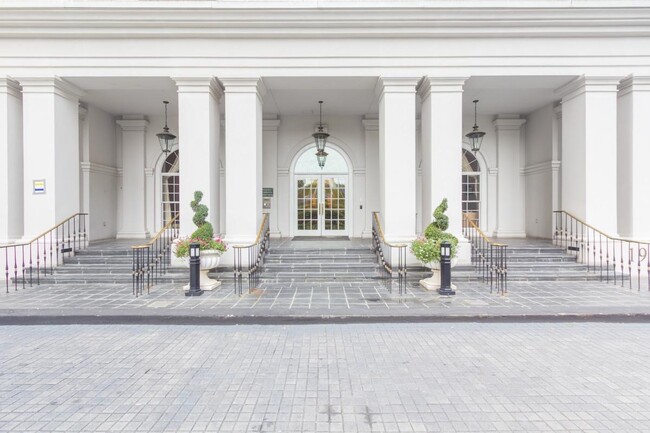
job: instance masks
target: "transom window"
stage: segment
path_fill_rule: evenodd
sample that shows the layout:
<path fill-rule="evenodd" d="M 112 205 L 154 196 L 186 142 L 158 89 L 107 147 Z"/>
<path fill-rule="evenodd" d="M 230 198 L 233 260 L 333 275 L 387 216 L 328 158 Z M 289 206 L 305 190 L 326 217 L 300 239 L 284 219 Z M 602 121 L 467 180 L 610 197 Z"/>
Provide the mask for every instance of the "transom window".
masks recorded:
<path fill-rule="evenodd" d="M 462 211 L 468 218 L 478 226 L 480 226 L 480 201 L 481 197 L 480 182 L 480 166 L 475 156 L 470 151 L 463 149 L 462 164 Z"/>
<path fill-rule="evenodd" d="M 329 146 L 326 150 L 328 154 L 325 165 L 323 169 L 319 167 L 316 155 L 316 151 L 312 149 L 307 150 L 301 155 L 296 163 L 294 170 L 295 174 L 310 174 L 319 173 L 342 174 L 348 174 L 348 166 L 344 157 L 339 152 Z"/>
<path fill-rule="evenodd" d="M 179 214 L 180 209 L 179 174 L 179 156 L 178 149 L 168 155 L 163 164 L 161 172 L 162 198 L 161 196 L 162 222 L 163 227 L 172 219 Z"/>

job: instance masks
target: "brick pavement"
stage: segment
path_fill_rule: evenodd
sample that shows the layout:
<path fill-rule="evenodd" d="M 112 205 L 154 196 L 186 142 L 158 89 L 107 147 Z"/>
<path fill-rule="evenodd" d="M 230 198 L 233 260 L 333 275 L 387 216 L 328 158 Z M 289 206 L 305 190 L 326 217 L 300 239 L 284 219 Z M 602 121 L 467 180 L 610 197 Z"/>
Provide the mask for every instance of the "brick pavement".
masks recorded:
<path fill-rule="evenodd" d="M 641 432 L 650 430 L 650 324 L 564 324 L 457 324 L 416 324 L 192 327 L 186 326 L 12 326 L 0 327 L 0 432 L 438 432 Z"/>

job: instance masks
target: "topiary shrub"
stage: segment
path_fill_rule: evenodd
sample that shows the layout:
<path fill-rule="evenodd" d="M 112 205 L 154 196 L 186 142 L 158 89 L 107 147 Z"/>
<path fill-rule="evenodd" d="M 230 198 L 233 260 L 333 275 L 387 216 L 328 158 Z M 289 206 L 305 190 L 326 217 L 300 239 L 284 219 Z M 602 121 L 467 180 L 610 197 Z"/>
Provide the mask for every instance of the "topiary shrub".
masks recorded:
<path fill-rule="evenodd" d="M 219 237 L 215 237 L 213 227 L 210 223 L 206 221 L 209 211 L 207 206 L 200 203 L 204 194 L 200 191 L 195 191 L 194 198 L 189 204 L 194 212 L 192 220 L 197 227 L 190 237 L 181 238 L 176 245 L 176 257 L 187 257 L 189 254 L 189 245 L 194 242 L 199 243 L 200 251 L 209 250 L 216 251 L 221 254 L 227 250 L 227 244 Z"/>
<path fill-rule="evenodd" d="M 445 213 L 448 207 L 448 202 L 445 197 L 433 213 L 434 220 L 429 224 L 425 230 L 424 237 L 419 238 L 411 244 L 411 251 L 417 259 L 426 264 L 440 261 L 440 244 L 445 241 L 451 243 L 452 257 L 456 257 L 457 251 L 458 239 L 453 235 L 446 231 L 449 225 L 449 220 Z"/>

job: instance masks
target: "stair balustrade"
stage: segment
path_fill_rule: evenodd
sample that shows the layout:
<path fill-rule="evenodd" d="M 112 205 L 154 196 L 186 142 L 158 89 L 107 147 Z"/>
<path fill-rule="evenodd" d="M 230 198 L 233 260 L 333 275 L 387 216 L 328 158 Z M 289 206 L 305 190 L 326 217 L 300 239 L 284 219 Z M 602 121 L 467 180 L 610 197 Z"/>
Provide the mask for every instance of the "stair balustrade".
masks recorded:
<path fill-rule="evenodd" d="M 384 277 L 388 279 L 389 288 L 396 268 L 399 290 L 400 295 L 406 292 L 406 268 L 407 244 L 399 243 L 395 244 L 388 242 L 385 238 L 379 218 L 379 212 L 373 212 L 372 225 L 372 230 L 373 248 L 382 269 Z"/>
<path fill-rule="evenodd" d="M 465 214 L 463 214 L 464 223 L 463 226 L 463 234 L 469 241 L 471 245 L 471 263 L 474 265 L 476 272 L 480 274 L 483 282 L 489 281 L 490 285 L 490 293 L 496 287 L 497 293 L 503 294 L 507 293 L 508 261 L 507 250 L 508 246 L 502 243 L 498 243 L 493 241 L 485 235 L 483 231 Z"/>
<path fill-rule="evenodd" d="M 177 239 L 179 235 L 179 215 L 175 215 L 147 244 L 132 246 L 132 289 L 133 293 L 136 297 L 143 294 L 145 287 L 149 295 L 151 286 L 157 284 L 159 276 L 166 273 L 170 263 L 171 253 L 173 240 Z"/>
<path fill-rule="evenodd" d="M 63 258 L 71 256 L 77 251 L 86 248 L 88 244 L 87 223 L 87 213 L 76 213 L 36 237 L 29 242 L 0 245 L 0 259 L 4 263 L 6 294 L 10 292 L 10 288 L 13 284 L 14 292 L 18 290 L 19 284 L 24 289 L 27 283 L 31 286 L 40 284 L 41 275 L 52 275 L 55 267 L 62 263 Z"/>
<path fill-rule="evenodd" d="M 639 292 L 642 288 L 650 290 L 650 258 L 648 254 L 650 250 L 650 241 L 643 241 L 614 237 L 590 225 L 566 211 L 561 210 L 553 212 L 554 221 L 553 242 L 575 256 L 577 261 L 587 265 L 588 272 L 599 274 L 600 281 L 611 282 L 619 284 L 623 287 L 627 284 L 630 289 L 636 288 Z"/>
<path fill-rule="evenodd" d="M 234 287 L 235 293 L 242 294 L 243 288 L 243 273 L 247 275 L 250 292 L 254 285 L 258 280 L 261 273 L 265 255 L 267 254 L 270 246 L 270 234 L 269 213 L 264 213 L 260 227 L 258 231 L 256 239 L 253 243 L 246 245 L 233 245 L 234 261 Z M 247 257 L 245 265 L 243 257 Z"/>

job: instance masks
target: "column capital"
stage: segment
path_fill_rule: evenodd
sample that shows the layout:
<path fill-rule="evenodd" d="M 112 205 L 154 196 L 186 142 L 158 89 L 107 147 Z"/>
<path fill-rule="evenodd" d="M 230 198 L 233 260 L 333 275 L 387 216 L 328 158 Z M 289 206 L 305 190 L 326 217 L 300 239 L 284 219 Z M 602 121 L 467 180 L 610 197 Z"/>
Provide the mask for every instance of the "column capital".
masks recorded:
<path fill-rule="evenodd" d="M 527 119 L 521 118 L 517 115 L 500 115 L 492 122 L 495 127 L 496 131 L 509 130 L 519 130 L 526 121 Z"/>
<path fill-rule="evenodd" d="M 0 77 L 0 94 L 7 94 L 19 98 L 21 97 L 21 89 L 19 83 L 15 80 L 8 77 Z"/>
<path fill-rule="evenodd" d="M 219 78 L 225 89 L 225 93 L 256 93 L 261 100 L 266 94 L 267 90 L 262 79 L 259 77 L 235 77 L 231 78 Z"/>
<path fill-rule="evenodd" d="M 85 92 L 72 84 L 56 76 L 54 77 L 32 77 L 16 78 L 22 87 L 23 94 L 34 93 L 53 93 L 57 95 L 73 101 L 78 101 L 80 97 L 84 96 Z"/>
<path fill-rule="evenodd" d="M 143 118 L 136 119 L 134 118 L 125 118 L 116 120 L 116 123 L 121 127 L 123 131 L 145 131 L 149 123 L 148 121 Z"/>
<path fill-rule="evenodd" d="M 365 131 L 378 131 L 379 129 L 379 119 L 362 119 L 362 123 L 364 127 Z"/>
<path fill-rule="evenodd" d="M 377 84 L 377 93 L 381 94 L 386 93 L 415 93 L 416 87 L 421 78 L 417 77 L 380 77 Z"/>
<path fill-rule="evenodd" d="M 222 97 L 224 92 L 221 83 L 213 77 L 172 77 L 176 84 L 178 89 L 178 93 L 210 93 L 214 98 L 218 100 Z"/>
<path fill-rule="evenodd" d="M 462 93 L 464 84 L 468 77 L 434 77 L 424 76 L 419 82 L 416 89 L 418 93 L 423 100 L 427 98 L 432 93 Z"/>
<path fill-rule="evenodd" d="M 277 131 L 281 121 L 280 119 L 263 119 L 263 130 L 266 131 Z"/>
<path fill-rule="evenodd" d="M 562 96 L 562 101 L 563 103 L 588 92 L 616 92 L 618 89 L 618 85 L 622 77 L 600 76 L 582 76 L 577 78 L 555 90 L 556 93 Z"/>
<path fill-rule="evenodd" d="M 631 92 L 635 92 L 639 91 L 644 92 L 650 92 L 650 76 L 640 76 L 630 75 L 622 80 L 618 86 L 619 96 L 623 96 Z"/>

